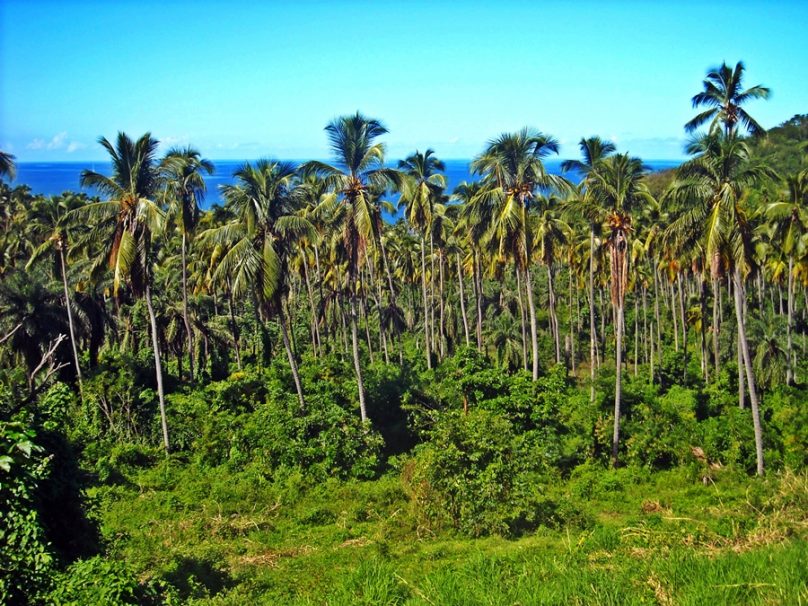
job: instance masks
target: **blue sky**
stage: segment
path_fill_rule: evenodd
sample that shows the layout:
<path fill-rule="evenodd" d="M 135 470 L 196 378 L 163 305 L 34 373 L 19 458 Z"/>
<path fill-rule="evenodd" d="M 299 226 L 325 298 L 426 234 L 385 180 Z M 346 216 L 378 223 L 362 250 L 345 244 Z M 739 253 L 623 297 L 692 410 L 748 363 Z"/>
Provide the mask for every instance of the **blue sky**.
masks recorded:
<path fill-rule="evenodd" d="M 619 148 L 652 159 L 682 157 L 683 125 L 694 113 L 688 100 L 698 91 L 707 68 L 722 61 L 747 63 L 746 85 L 765 84 L 774 91 L 770 100 L 753 102 L 747 109 L 767 128 L 808 110 L 808 2 L 663 2 L 524 2 L 360 1 L 234 2 L 74 1 L 0 0 L 0 148 L 15 154 L 19 161 L 95 160 L 105 158 L 96 138 L 123 130 L 135 137 L 148 130 L 167 145 L 192 143 L 212 160 L 271 156 L 296 159 L 328 156 L 323 126 L 334 116 L 358 110 L 387 124 L 388 155 L 395 158 L 430 145 L 443 158 L 471 158 L 494 135 L 529 124 L 560 139 L 564 158 L 576 156 L 579 137 L 597 134 L 616 141 Z"/>

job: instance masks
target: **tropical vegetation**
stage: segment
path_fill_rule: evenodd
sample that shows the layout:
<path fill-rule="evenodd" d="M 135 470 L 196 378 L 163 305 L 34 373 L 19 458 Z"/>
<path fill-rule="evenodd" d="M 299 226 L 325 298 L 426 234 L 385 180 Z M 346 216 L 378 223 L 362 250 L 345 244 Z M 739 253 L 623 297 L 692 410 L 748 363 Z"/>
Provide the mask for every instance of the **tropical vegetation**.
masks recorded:
<path fill-rule="evenodd" d="M 561 175 L 547 169 L 560 144 L 550 134 L 528 127 L 494 136 L 470 163 L 471 180 L 448 191 L 444 163 L 434 149 L 416 150 L 396 163 L 386 155 L 384 123 L 359 112 L 336 118 L 324 127 L 332 159 L 295 164 L 271 158 L 244 163 L 221 190 L 223 204 L 205 205 L 205 179 L 216 167 L 193 147 L 171 149 L 162 156 L 153 136 L 101 138 L 112 172 L 83 171 L 80 182 L 92 192 L 40 197 L 15 181 L 15 157 L 0 152 L 0 602 L 12 604 L 265 604 L 704 603 L 796 604 L 808 601 L 806 531 L 808 508 L 808 117 L 799 115 L 767 132 L 748 112 L 748 101 L 769 96 L 766 86 L 743 87 L 744 65 L 711 68 L 691 104 L 700 112 L 686 124 L 688 159 L 676 169 L 656 174 L 643 161 L 596 135 L 580 139 L 581 159 L 563 161 Z"/>

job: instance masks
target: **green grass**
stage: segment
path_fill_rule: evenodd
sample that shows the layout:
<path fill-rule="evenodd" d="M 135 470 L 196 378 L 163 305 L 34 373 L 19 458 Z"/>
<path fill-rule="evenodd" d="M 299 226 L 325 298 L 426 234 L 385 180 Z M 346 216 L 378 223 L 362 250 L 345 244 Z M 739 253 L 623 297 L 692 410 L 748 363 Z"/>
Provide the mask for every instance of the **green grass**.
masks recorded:
<path fill-rule="evenodd" d="M 587 521 L 582 528 L 541 529 L 515 540 L 496 537 L 470 539 L 446 533 L 435 536 L 418 525 L 397 476 L 389 475 L 372 482 L 327 481 L 317 486 L 296 473 L 269 482 L 257 471 L 234 472 L 224 467 L 213 469 L 164 464 L 153 469 L 128 472 L 127 483 L 94 488 L 92 494 L 111 555 L 126 561 L 145 577 L 166 578 L 190 604 L 459 604 L 808 604 L 808 548 L 808 476 L 788 473 L 758 481 L 724 470 L 707 486 L 686 470 L 652 474 L 630 470 L 589 470 L 586 475 L 557 487 L 558 494 L 573 499 Z"/>

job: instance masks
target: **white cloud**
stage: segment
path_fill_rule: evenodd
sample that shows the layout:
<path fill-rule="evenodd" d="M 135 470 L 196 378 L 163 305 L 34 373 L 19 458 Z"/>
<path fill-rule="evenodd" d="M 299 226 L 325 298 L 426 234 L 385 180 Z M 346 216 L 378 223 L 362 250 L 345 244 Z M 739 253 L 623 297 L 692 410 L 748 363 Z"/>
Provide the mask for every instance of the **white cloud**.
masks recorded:
<path fill-rule="evenodd" d="M 51 150 L 56 150 L 61 149 L 65 147 L 67 136 L 67 132 L 63 131 L 55 135 L 46 145 L 46 149 Z"/>
<path fill-rule="evenodd" d="M 59 151 L 63 150 L 70 153 L 86 148 L 86 144 L 78 141 L 68 140 L 68 131 L 63 131 L 53 136 L 50 140 L 46 140 L 40 137 L 35 138 L 26 145 L 26 149 L 33 150 Z"/>

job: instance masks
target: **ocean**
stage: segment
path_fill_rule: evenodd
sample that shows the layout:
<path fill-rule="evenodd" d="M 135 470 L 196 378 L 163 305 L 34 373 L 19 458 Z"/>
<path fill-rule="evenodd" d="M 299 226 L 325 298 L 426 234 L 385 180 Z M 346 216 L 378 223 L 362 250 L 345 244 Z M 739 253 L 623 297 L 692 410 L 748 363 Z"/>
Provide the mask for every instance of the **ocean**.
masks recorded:
<path fill-rule="evenodd" d="M 17 166 L 17 176 L 12 185 L 16 186 L 24 184 L 28 185 L 33 193 L 47 196 L 60 194 L 67 191 L 84 191 L 90 195 L 96 194 L 93 190 L 80 187 L 80 173 L 86 169 L 94 170 L 102 174 L 109 175 L 112 167 L 106 162 L 19 162 Z M 200 205 L 206 209 L 217 203 L 222 204 L 223 200 L 220 194 L 220 186 L 233 183 L 233 173 L 244 164 L 245 160 L 214 160 L 215 170 L 213 175 L 206 175 L 207 195 Z M 469 171 L 469 160 L 468 159 L 445 160 L 446 169 L 447 191 L 451 191 L 463 181 L 472 181 L 472 176 Z M 645 162 L 655 171 L 675 168 L 681 162 L 673 160 L 652 160 Z M 544 162 L 548 171 L 554 174 L 560 174 L 560 167 L 562 160 L 548 160 Z"/>

